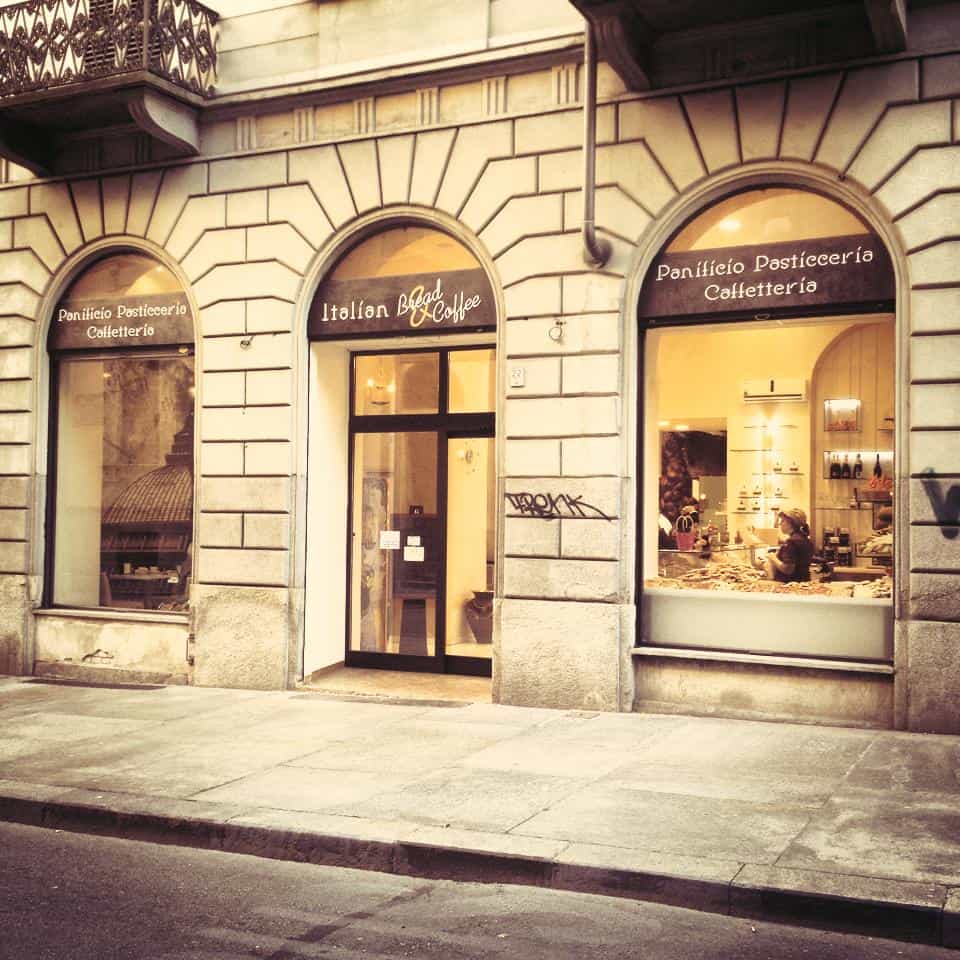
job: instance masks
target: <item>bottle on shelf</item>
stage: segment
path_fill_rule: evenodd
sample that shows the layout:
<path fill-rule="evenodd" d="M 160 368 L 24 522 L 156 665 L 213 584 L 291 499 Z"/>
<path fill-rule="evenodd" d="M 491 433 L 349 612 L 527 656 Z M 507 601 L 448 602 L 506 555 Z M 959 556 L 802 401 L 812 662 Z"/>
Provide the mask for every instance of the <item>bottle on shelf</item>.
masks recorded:
<path fill-rule="evenodd" d="M 795 460 L 790 463 L 789 471 L 795 473 L 799 472 L 799 464 Z"/>
<path fill-rule="evenodd" d="M 777 473 L 782 472 L 783 468 L 782 460 L 778 456 L 773 465 L 772 470 Z"/>
<path fill-rule="evenodd" d="M 858 479 L 862 478 L 863 472 L 863 464 L 859 450 L 856 454 L 855 460 L 853 466 L 853 478 Z"/>
<path fill-rule="evenodd" d="M 841 466 L 837 454 L 832 454 L 831 457 L 829 467 L 829 479 L 839 479 L 841 474 Z"/>
<path fill-rule="evenodd" d="M 878 452 L 876 456 L 876 460 L 875 464 L 873 468 L 873 476 L 879 479 L 883 476 L 883 471 L 880 462 L 880 453 Z"/>
<path fill-rule="evenodd" d="M 851 479 L 851 469 L 849 461 L 849 455 L 845 453 L 841 469 L 841 479 Z"/>
<path fill-rule="evenodd" d="M 753 488 L 753 496 L 758 497 L 762 496 L 763 490 L 761 485 L 758 481 Z"/>

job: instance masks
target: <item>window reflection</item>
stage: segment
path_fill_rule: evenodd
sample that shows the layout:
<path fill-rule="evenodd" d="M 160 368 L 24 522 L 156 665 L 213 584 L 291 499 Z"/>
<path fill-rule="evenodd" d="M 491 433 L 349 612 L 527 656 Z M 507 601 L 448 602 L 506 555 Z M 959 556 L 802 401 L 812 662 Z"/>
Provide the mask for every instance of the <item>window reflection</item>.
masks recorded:
<path fill-rule="evenodd" d="M 435 353 L 405 353 L 355 357 L 355 390 L 354 411 L 356 415 L 423 414 L 436 414 L 439 408 L 439 355 Z"/>
<path fill-rule="evenodd" d="M 495 349 L 453 350 L 449 355 L 449 412 L 455 413 L 493 412 L 495 408 Z"/>
<path fill-rule="evenodd" d="M 62 358 L 59 365 L 54 603 L 74 606 L 185 610 L 192 565 L 194 357 L 190 356 L 97 359 Z"/>

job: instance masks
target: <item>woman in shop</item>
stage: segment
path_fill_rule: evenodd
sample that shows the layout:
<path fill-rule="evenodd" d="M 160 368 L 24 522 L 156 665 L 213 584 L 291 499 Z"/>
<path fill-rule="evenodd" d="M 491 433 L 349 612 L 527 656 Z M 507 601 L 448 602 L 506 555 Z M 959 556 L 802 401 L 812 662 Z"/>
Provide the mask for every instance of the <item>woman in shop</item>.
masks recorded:
<path fill-rule="evenodd" d="M 779 528 L 785 539 L 781 543 L 778 549 L 768 553 L 762 564 L 766 578 L 780 582 L 810 582 L 810 563 L 814 553 L 814 547 L 809 535 L 809 529 L 805 512 L 798 508 L 788 508 L 779 513 Z"/>

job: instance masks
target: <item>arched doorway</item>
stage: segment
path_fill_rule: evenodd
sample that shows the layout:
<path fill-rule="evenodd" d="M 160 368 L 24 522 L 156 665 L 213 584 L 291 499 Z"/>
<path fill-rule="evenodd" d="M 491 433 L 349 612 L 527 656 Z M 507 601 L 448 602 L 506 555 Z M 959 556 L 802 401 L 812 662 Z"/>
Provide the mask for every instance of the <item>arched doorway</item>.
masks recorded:
<path fill-rule="evenodd" d="M 784 186 L 769 186 L 729 195 L 683 224 L 654 259 L 644 279 L 637 310 L 643 350 L 641 541 L 637 591 L 641 599 L 640 644 L 655 648 L 726 651 L 730 654 L 889 663 L 893 655 L 892 559 L 870 554 L 860 516 L 873 518 L 872 498 L 892 500 L 893 422 L 878 464 L 876 422 L 893 413 L 893 364 L 879 370 L 877 354 L 864 350 L 848 360 L 855 368 L 839 390 L 846 394 L 872 376 L 870 395 L 825 397 L 813 389 L 814 372 L 825 349 L 846 330 L 893 325 L 894 272 L 885 246 L 867 224 L 847 207 L 818 193 Z M 859 420 L 836 414 L 842 408 L 862 411 Z"/>
<path fill-rule="evenodd" d="M 310 413 L 307 513 L 307 568 L 304 673 L 340 661 L 356 666 L 490 675 L 496 522 L 495 421 L 496 391 L 496 302 L 487 273 L 467 246 L 444 231 L 419 223 L 392 223 L 347 248 L 321 282 L 310 309 Z M 327 565 L 329 577 L 317 575 L 321 561 Z M 345 565 L 330 560 L 345 555 Z"/>

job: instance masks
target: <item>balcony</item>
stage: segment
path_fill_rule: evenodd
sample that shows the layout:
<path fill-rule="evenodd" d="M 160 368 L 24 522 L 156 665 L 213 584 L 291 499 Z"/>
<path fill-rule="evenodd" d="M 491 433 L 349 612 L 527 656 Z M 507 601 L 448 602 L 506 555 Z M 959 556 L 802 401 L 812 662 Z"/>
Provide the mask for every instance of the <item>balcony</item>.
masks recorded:
<path fill-rule="evenodd" d="M 763 0 L 571 0 L 572 5 L 593 25 L 598 41 L 600 56 L 614 68 L 629 89 L 642 90 L 764 75 L 898 52 L 906 50 L 908 9 L 929 5 L 927 0 Z"/>
<path fill-rule="evenodd" d="M 199 148 L 198 110 L 213 93 L 216 71 L 216 29 L 218 14 L 194 0 L 31 0 L 0 9 L 0 154 L 40 175 L 98 169 L 196 154 Z"/>

